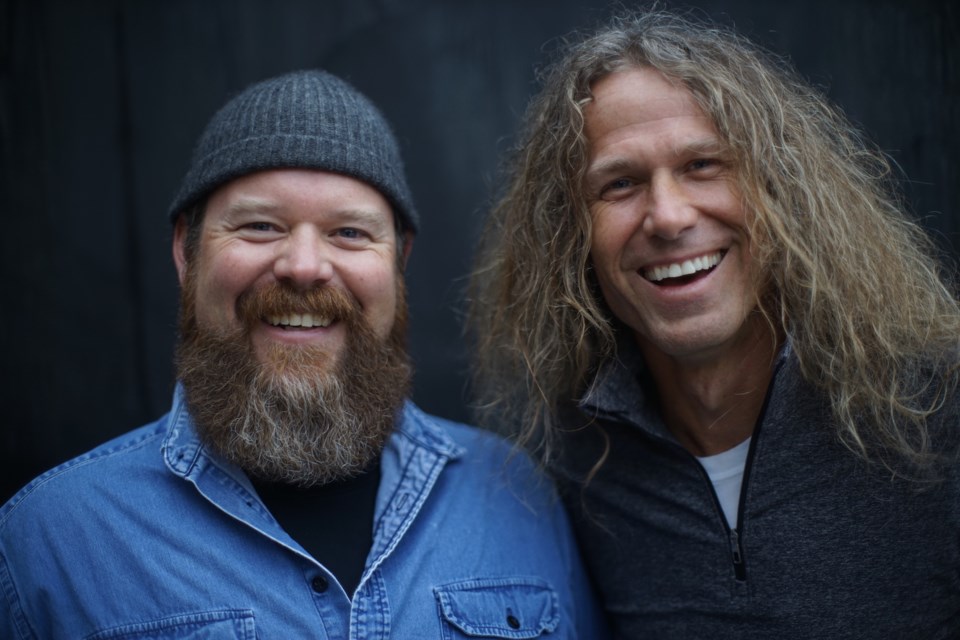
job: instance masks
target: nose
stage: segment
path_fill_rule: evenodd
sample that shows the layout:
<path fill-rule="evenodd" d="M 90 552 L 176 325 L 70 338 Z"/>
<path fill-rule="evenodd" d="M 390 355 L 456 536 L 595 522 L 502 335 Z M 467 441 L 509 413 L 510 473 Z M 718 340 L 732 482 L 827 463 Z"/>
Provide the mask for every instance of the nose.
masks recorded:
<path fill-rule="evenodd" d="M 281 244 L 273 266 L 274 275 L 277 279 L 302 290 L 311 289 L 332 279 L 334 274 L 334 267 L 330 253 L 331 249 L 323 240 L 318 232 L 309 228 L 300 228 L 293 231 Z"/>
<path fill-rule="evenodd" d="M 657 174 L 651 180 L 647 198 L 644 203 L 644 210 L 643 230 L 648 236 L 671 240 L 679 238 L 684 232 L 696 224 L 698 213 L 685 192 L 684 188 L 673 175 Z"/>

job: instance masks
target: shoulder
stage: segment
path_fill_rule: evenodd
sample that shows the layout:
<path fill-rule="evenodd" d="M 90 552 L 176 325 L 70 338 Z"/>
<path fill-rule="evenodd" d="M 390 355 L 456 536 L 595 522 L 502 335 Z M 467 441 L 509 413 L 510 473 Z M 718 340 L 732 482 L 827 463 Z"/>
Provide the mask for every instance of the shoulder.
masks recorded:
<path fill-rule="evenodd" d="M 506 467 L 525 473 L 538 474 L 537 470 L 525 451 L 501 435 L 479 427 L 435 416 L 424 412 L 412 403 L 407 402 L 400 428 L 408 435 L 423 441 L 429 441 L 430 445 L 446 452 L 452 459 L 474 466 L 480 465 L 498 469 Z"/>
<path fill-rule="evenodd" d="M 150 467 L 157 468 L 162 467 L 160 444 L 166 433 L 166 417 L 136 429 L 110 440 L 83 454 L 51 469 L 31 481 L 0 508 L 0 536 L 16 522 L 26 523 L 35 521 L 37 517 L 57 518 L 66 510 L 77 509 L 97 496 L 102 497 L 114 489 L 131 482 Z"/>
<path fill-rule="evenodd" d="M 466 520 L 475 521 L 478 505 L 496 509 L 501 516 L 513 518 L 516 526 L 545 530 L 565 531 L 567 523 L 553 484 L 544 471 L 532 461 L 525 451 L 500 435 L 474 426 L 429 415 L 409 403 L 403 419 L 403 429 L 417 433 L 421 440 L 428 438 L 435 441 L 431 446 L 435 455 L 439 452 L 444 461 L 433 494 L 434 501 L 443 502 L 447 511 L 463 511 L 462 515 Z"/>
<path fill-rule="evenodd" d="M 558 623 L 565 620 L 557 630 L 560 636 L 599 638 L 607 637 L 567 516 L 550 480 L 523 450 L 498 434 L 473 426 L 429 415 L 410 405 L 404 417 L 408 420 L 413 419 L 451 445 L 454 453 L 445 464 L 429 501 L 420 514 L 420 523 L 431 523 L 431 558 L 448 552 L 456 555 L 447 565 L 483 567 L 481 574 L 497 577 L 492 580 L 476 579 L 449 583 L 435 589 L 443 614 L 463 620 L 483 603 L 505 600 L 508 596 L 515 607 L 529 603 L 532 608 L 529 621 L 545 612 L 544 606 L 549 602 Z M 455 541 L 480 538 L 484 544 L 463 546 Z"/>

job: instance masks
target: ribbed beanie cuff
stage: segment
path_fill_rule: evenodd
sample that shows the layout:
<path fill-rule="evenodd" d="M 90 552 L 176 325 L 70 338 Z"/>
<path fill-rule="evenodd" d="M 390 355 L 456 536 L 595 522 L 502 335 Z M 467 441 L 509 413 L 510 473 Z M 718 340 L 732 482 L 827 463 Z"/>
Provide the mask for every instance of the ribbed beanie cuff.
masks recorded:
<path fill-rule="evenodd" d="M 169 210 L 171 221 L 224 184 L 236 178 L 259 171 L 282 168 L 300 168 L 330 171 L 357 178 L 379 190 L 394 207 L 403 228 L 416 232 L 420 223 L 405 176 L 397 141 L 382 114 L 368 99 L 346 82 L 324 71 L 312 70 L 295 72 L 252 85 L 235 97 L 215 114 L 200 137 L 181 187 Z"/>

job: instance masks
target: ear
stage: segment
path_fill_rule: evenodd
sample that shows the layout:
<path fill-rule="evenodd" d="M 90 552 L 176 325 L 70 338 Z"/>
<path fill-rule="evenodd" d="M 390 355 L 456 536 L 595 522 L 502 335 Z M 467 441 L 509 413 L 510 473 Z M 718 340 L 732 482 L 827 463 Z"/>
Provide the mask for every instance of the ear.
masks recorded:
<path fill-rule="evenodd" d="M 402 251 L 402 257 L 401 266 L 405 269 L 410 254 L 412 250 L 413 242 L 415 237 L 413 232 L 408 230 L 403 233 L 403 239 L 401 251 Z"/>
<path fill-rule="evenodd" d="M 179 215 L 175 224 L 172 247 L 173 258 L 177 271 L 178 279 L 181 287 L 184 281 L 187 265 L 184 246 L 187 234 L 187 230 L 186 215 Z"/>

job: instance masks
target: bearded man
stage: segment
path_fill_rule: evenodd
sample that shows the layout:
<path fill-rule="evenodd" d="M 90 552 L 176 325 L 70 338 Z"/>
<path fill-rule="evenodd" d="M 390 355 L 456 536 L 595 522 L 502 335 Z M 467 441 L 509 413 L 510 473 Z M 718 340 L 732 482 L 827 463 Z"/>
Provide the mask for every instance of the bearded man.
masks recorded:
<path fill-rule="evenodd" d="M 0 574 L 4 595 L 0 638 L 124 637 L 363 638 L 532 637 L 603 638 L 603 629 L 563 512 L 529 463 L 493 435 L 426 415 L 406 400 L 411 372 L 404 345 L 406 321 L 403 269 L 419 224 L 394 137 L 376 107 L 349 85 L 324 71 L 301 71 L 255 84 L 215 114 L 201 138 L 170 215 L 174 228 L 173 253 L 182 289 L 176 389 L 170 414 L 42 475 L 10 500 L 0 512 Z"/>

